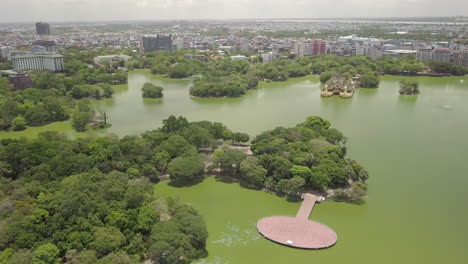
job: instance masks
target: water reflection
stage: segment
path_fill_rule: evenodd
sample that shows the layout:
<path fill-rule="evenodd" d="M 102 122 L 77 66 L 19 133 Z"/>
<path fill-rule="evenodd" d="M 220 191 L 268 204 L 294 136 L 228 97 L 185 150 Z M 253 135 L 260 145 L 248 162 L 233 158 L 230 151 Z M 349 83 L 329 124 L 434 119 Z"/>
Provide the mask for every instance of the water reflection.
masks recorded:
<path fill-rule="evenodd" d="M 162 105 L 164 100 L 164 98 L 143 98 L 143 103 L 145 106 Z"/>

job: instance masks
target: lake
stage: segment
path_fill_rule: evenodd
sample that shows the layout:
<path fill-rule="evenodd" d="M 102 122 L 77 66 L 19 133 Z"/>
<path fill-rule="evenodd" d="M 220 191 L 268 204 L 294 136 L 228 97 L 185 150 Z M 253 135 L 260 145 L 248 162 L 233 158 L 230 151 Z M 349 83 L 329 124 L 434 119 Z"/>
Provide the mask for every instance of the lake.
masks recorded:
<path fill-rule="evenodd" d="M 319 115 L 329 120 L 348 137 L 348 156 L 362 163 L 370 173 L 368 200 L 364 205 L 329 202 L 316 205 L 311 218 L 329 226 L 338 233 L 338 244 L 327 250 L 311 251 L 288 248 L 273 243 L 256 235 L 255 222 L 262 217 L 274 215 L 295 215 L 300 205 L 264 192 L 241 188 L 236 184 L 221 183 L 212 178 L 192 187 L 176 188 L 163 183 L 155 186 L 155 193 L 176 196 L 197 208 L 204 217 L 209 231 L 207 246 L 209 257 L 199 263 L 419 263 L 468 263 L 468 190 L 468 77 L 413 77 L 419 81 L 421 94 L 417 96 L 402 96 L 398 95 L 400 77 L 384 76 L 378 89 L 359 89 L 351 99 L 320 98 L 318 78 L 313 76 L 290 80 L 284 83 L 264 83 L 256 90 L 251 91 L 241 98 L 190 98 L 188 91 L 191 82 L 184 80 L 172 80 L 150 74 L 146 71 L 134 71 L 129 74 L 129 86 L 120 86 L 113 98 L 95 102 L 97 108 L 106 112 L 113 126 L 104 132 L 120 135 L 135 134 L 161 126 L 161 121 L 171 115 L 183 115 L 191 121 L 205 120 L 222 122 L 235 131 L 247 132 L 252 136 L 277 126 L 292 126 L 303 121 L 308 115 Z M 0 132 L 0 138 L 30 136 L 46 130 L 62 131 L 71 135 L 84 135 L 72 132 L 69 122 L 60 122 L 19 132 Z M 164 99 L 142 99 L 140 89 L 148 81 L 164 87 Z"/>

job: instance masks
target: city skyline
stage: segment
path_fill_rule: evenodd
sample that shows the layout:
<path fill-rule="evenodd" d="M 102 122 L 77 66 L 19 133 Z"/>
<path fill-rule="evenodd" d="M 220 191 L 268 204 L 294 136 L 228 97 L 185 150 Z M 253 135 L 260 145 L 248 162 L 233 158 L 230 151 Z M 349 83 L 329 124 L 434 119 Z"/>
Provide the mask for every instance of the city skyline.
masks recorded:
<path fill-rule="evenodd" d="M 60 22 L 83 21 L 118 21 L 141 20 L 226 19 L 260 19 L 283 18 L 344 18 L 409 17 L 433 17 L 464 16 L 463 11 L 468 9 L 468 2 L 459 0 L 438 1 L 432 0 L 388 0 L 376 6 L 372 0 L 339 0 L 331 2 L 324 0 L 318 0 L 311 2 L 303 0 L 277 1 L 255 0 L 141 0 L 132 1 L 128 0 L 45 0 L 41 1 L 33 0 L 19 0 L 15 1 L 7 1 L 1 5 L 3 10 L 10 10 L 0 16 L 0 22 L 6 23 L 11 22 L 54 21 Z"/>

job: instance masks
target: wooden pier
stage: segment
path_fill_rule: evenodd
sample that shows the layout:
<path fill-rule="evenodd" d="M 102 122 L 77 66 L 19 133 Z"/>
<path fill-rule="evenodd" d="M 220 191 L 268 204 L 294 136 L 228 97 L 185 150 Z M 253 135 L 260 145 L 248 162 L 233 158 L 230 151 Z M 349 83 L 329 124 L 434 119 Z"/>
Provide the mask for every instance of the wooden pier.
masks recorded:
<path fill-rule="evenodd" d="M 257 231 L 266 238 L 280 244 L 292 247 L 308 249 L 319 249 L 331 247 L 337 242 L 337 235 L 333 230 L 326 226 L 317 222 L 308 220 L 316 201 L 321 198 L 310 194 L 305 194 L 301 197 L 304 199 L 295 217 L 281 216 L 274 216 L 261 219 L 257 224 Z"/>

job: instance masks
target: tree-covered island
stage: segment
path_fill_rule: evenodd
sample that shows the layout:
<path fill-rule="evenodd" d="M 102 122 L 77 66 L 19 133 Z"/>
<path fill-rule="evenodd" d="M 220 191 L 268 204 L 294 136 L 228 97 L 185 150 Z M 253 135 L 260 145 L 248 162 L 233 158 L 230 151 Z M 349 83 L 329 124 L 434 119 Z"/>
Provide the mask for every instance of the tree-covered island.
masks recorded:
<path fill-rule="evenodd" d="M 145 83 L 141 89 L 143 98 L 159 98 L 163 97 L 163 88 L 159 86 L 157 86 L 151 83 Z"/>
<path fill-rule="evenodd" d="M 406 80 L 404 79 L 399 82 L 400 86 L 400 88 L 399 93 L 402 95 L 416 95 L 420 93 L 419 87 L 419 83 L 416 81 L 410 80 Z"/>
<path fill-rule="evenodd" d="M 0 263 L 92 263 L 105 264 L 118 263 L 131 264 L 150 259 L 156 263 L 187 263 L 206 255 L 205 245 L 208 234 L 203 219 L 195 209 L 176 200 L 161 197 L 153 192 L 153 184 L 169 176 L 171 184 L 178 185 L 197 181 L 211 175 L 238 181 L 247 188 L 261 189 L 296 199 L 301 192 L 313 190 L 332 195 L 337 200 L 352 200 L 365 198 L 367 173 L 364 168 L 356 162 L 346 158 L 346 138 L 327 121 L 317 116 L 308 117 L 303 123 L 291 128 L 279 127 L 261 134 L 252 140 L 251 151 L 245 143 L 250 139 L 247 134 L 230 131 L 224 124 L 205 121 L 189 122 L 183 117 L 171 116 L 163 122 L 162 128 L 144 133 L 140 136 L 127 136 L 120 139 L 114 136 L 70 139 L 56 132 L 44 132 L 34 139 L 0 139 L 0 259 Z"/>

